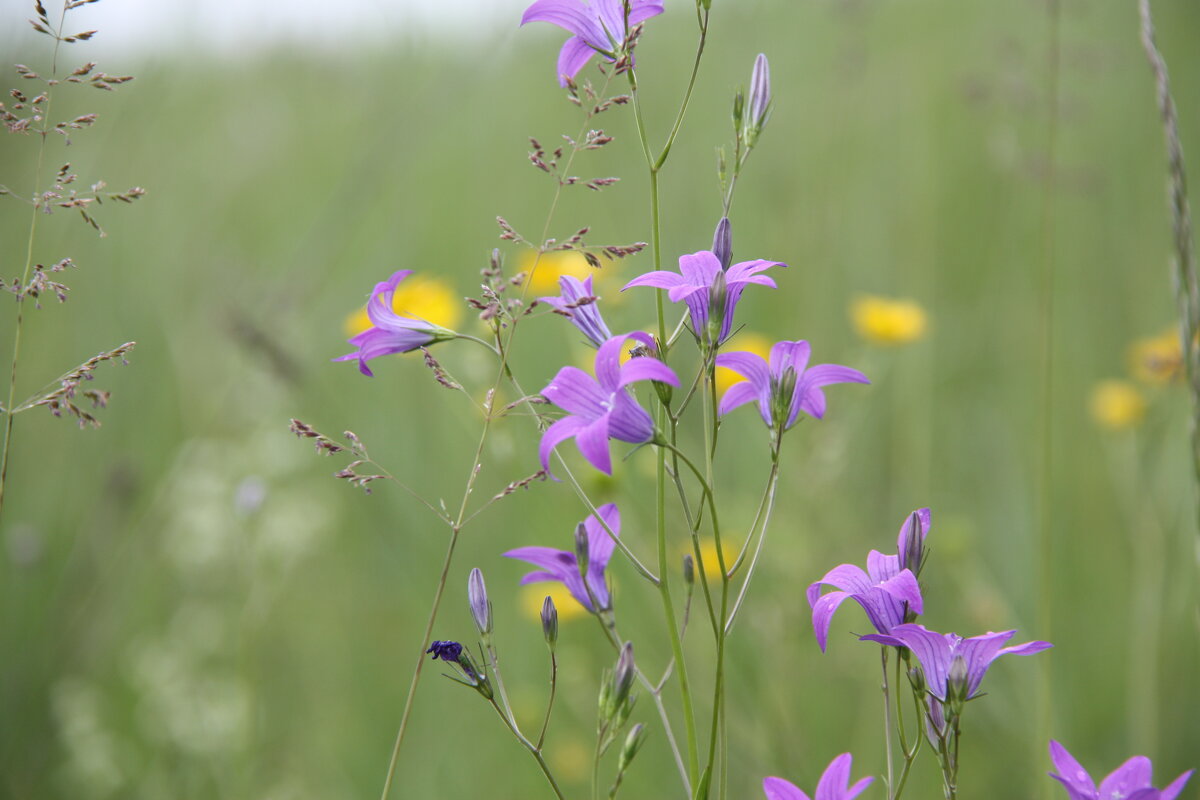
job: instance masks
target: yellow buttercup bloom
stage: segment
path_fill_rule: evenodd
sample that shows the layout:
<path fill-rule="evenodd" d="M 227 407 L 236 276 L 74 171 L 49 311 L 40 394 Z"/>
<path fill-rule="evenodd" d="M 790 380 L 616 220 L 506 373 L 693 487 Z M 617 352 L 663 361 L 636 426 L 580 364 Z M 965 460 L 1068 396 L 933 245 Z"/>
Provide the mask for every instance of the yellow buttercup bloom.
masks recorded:
<path fill-rule="evenodd" d="M 768 359 L 773 342 L 758 333 L 741 331 L 723 347 L 725 351 L 730 352 L 743 351 L 755 354 L 763 358 Z M 734 384 L 746 380 L 743 376 L 730 369 L 718 366 L 715 370 L 715 380 L 718 392 L 722 394 Z"/>
<path fill-rule="evenodd" d="M 521 589 L 520 607 L 526 611 L 526 615 L 539 622 L 545 597 L 550 596 L 555 605 L 560 623 L 566 622 L 588 614 L 587 610 L 570 592 L 562 583 L 548 581 L 525 585 Z"/>
<path fill-rule="evenodd" d="M 426 321 L 453 330 L 461 319 L 463 311 L 462 297 L 448 284 L 436 278 L 414 274 L 398 286 L 393 297 L 393 310 L 398 314 Z M 345 326 L 349 335 L 354 336 L 372 327 L 365 306 L 347 318 Z"/>
<path fill-rule="evenodd" d="M 590 275 L 594 275 L 601 271 L 590 266 L 584 256 L 576 251 L 557 251 L 544 253 L 539 260 L 535 251 L 526 250 L 521 257 L 521 270 L 528 274 L 530 291 L 536 295 L 557 294 L 559 287 L 558 283 L 560 276 L 566 275 L 577 278 L 581 281 Z"/>
<path fill-rule="evenodd" d="M 1179 332 L 1175 329 L 1169 329 L 1157 336 L 1137 339 L 1130 348 L 1129 356 L 1132 372 L 1135 378 L 1149 384 L 1165 384 L 1182 374 L 1183 360 L 1180 343 Z"/>
<path fill-rule="evenodd" d="M 870 343 L 880 345 L 903 345 L 923 338 L 927 325 L 927 318 L 924 309 L 914 301 L 893 299 L 877 296 L 863 296 L 853 302 L 850 309 L 851 320 L 859 336 Z"/>
<path fill-rule="evenodd" d="M 1097 384 L 1093 390 L 1090 401 L 1090 410 L 1093 418 L 1100 426 L 1113 430 L 1120 430 L 1135 427 L 1142 421 L 1146 408 L 1146 401 L 1136 386 L 1129 382 L 1117 380 L 1105 380 Z"/>

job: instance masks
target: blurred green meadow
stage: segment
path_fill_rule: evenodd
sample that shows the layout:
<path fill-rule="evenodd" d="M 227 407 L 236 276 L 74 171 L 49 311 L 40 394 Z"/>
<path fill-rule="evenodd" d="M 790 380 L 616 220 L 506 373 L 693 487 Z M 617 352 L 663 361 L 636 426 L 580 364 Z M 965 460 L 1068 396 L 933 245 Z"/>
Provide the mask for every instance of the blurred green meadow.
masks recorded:
<path fill-rule="evenodd" d="M 116 92 L 62 91 L 54 115 L 100 114 L 98 126 L 49 147 L 48 165 L 69 161 L 83 182 L 148 188 L 137 205 L 97 208 L 103 240 L 66 210 L 39 221 L 35 262 L 74 258 L 69 302 L 27 312 L 16 395 L 22 398 L 97 352 L 136 340 L 128 366 L 101 365 L 94 385 L 113 391 L 96 431 L 37 409 L 16 417 L 0 557 L 0 795 L 15 798 L 363 798 L 379 793 L 449 532 L 419 502 L 381 481 L 370 496 L 330 476 L 344 464 L 287 432 L 293 416 L 329 434 L 355 430 L 376 460 L 425 498 L 457 508 L 482 423 L 475 406 L 438 385 L 417 354 L 374 361 L 374 380 L 330 359 L 347 352 L 345 325 L 375 283 L 405 267 L 474 296 L 493 246 L 514 272 L 524 253 L 498 240 L 497 214 L 536 240 L 547 216 L 554 184 L 527 161 L 528 136 L 549 144 L 581 123 L 552 76 L 562 33 L 543 24 L 515 30 L 523 4 L 513 0 L 512 23 L 481 42 L 401 36 L 394 44 L 164 55 L 103 53 L 100 69 L 138 78 Z M 815 360 L 862 368 L 873 385 L 832 387 L 827 418 L 799 425 L 785 438 L 783 483 L 765 561 L 730 642 L 730 797 L 758 798 L 763 775 L 783 775 L 809 791 L 832 756 L 852 750 L 855 776 L 884 773 L 877 649 L 852 639 L 870 627 L 856 606 L 835 617 L 828 653 L 818 652 L 803 590 L 832 566 L 889 550 L 908 511 L 933 508 L 924 624 L 965 635 L 1018 628 L 1016 642 L 1047 638 L 1054 650 L 996 662 L 965 719 L 960 798 L 1057 797 L 1044 738 L 1057 738 L 1098 778 L 1135 753 L 1153 758 L 1159 785 L 1200 763 L 1200 668 L 1195 497 L 1187 456 L 1187 395 L 1181 383 L 1137 384 L 1146 408 L 1106 428 L 1088 410 L 1097 382 L 1131 377 L 1130 347 L 1173 324 L 1164 147 L 1134 2 L 1061 2 L 1057 130 L 1051 132 L 1052 23 L 1046 2 L 714 0 L 711 37 L 689 115 L 663 174 L 664 262 L 709 246 L 720 208 L 713 149 L 730 139 L 729 102 L 760 50 L 770 57 L 776 105 L 732 207 L 735 259 L 778 258 L 778 291 L 748 291 L 738 313 L 749 333 L 812 341 Z M 584 510 L 566 484 L 536 483 L 492 506 L 463 532 L 434 638 L 474 641 L 464 586 L 471 566 L 486 573 L 506 679 L 519 718 L 534 727 L 544 706 L 549 671 L 533 596 L 516 585 L 526 567 L 499 554 L 528 543 L 567 548 Z M 477 696 L 439 677 L 440 663 L 425 671 L 393 797 L 548 797 L 536 767 Z M 647 185 L 631 114 L 619 107 L 597 121 L 616 141 L 576 162 L 576 174 L 623 178 L 605 192 L 566 192 L 549 234 L 561 239 L 588 224 L 592 244 L 649 241 Z M 546 755 L 573 798 L 587 796 L 599 675 L 615 655 L 590 619 L 562 616 L 559 695 Z M 694 38 L 691 3 L 676 0 L 644 33 L 637 64 L 654 142 L 664 138 L 689 71 Z M 767 435 L 748 408 L 725 421 L 717 480 L 727 528 L 744 536 L 768 470 Z M 1183 0 L 1154 3 L 1194 178 L 1200 164 L 1200 7 Z M 653 559 L 653 458 L 647 448 L 617 465 L 617 481 L 580 469 L 594 498 L 621 504 L 626 542 Z M 670 653 L 656 598 L 618 556 L 612 566 L 618 621 L 650 672 L 660 672 Z M 521 327 L 513 366 L 529 391 L 587 353 L 564 320 L 547 314 Z M 537 470 L 537 433 L 519 413 L 493 426 L 474 502 Z M 861 295 L 910 298 L 928 315 L 923 338 L 882 347 L 857 335 L 848 308 Z M 649 697 L 634 714 L 652 733 L 623 786 L 625 798 L 678 797 L 674 768 Z M 647 326 L 654 315 L 649 293 L 616 291 L 651 264 L 647 253 L 606 267 L 597 278 L 614 331 Z M 0 196 L 0 276 L 20 275 L 28 239 L 29 206 Z M 458 341 L 433 352 L 478 400 L 495 375 L 483 349 Z M 24 197 L 34 189 L 35 137 L 3 137 L 0 182 Z M 46 69 L 47 41 L 10 35 L 1 61 Z M 906 797 L 940 797 L 938 773 L 920 758 Z M 11 353 L 15 305 L 0 303 L 0 352 Z M 698 665 L 712 653 L 700 624 L 685 643 Z M 64 63 L 94 58 L 82 43 Z M 461 329 L 484 331 L 467 310 Z"/>

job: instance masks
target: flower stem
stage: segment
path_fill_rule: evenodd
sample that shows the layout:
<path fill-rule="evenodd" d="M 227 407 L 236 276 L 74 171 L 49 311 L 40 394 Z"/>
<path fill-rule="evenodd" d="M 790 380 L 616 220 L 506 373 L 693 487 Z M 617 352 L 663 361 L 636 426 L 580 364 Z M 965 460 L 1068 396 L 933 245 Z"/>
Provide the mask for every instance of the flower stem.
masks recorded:
<path fill-rule="evenodd" d="M 413 672 L 401 720 L 381 795 L 381 800 L 387 800 L 390 791 L 417 688 L 425 660 L 425 652 L 429 645 L 452 561 L 459 533 L 458 529 L 452 527 L 449 545 L 443 561 L 442 569 L 415 666 Z"/>
<path fill-rule="evenodd" d="M 520 731 L 492 697 L 491 704 L 516 738 L 531 754 L 535 759 L 539 767 L 549 783 L 556 796 L 560 800 L 566 800 L 539 748 L 527 739 Z"/>

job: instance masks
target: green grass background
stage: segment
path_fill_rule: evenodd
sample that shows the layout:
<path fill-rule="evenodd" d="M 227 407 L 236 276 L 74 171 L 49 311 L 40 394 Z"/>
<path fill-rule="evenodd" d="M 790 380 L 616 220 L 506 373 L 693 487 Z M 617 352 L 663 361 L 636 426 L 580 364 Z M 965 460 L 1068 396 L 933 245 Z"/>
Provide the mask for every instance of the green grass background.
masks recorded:
<path fill-rule="evenodd" d="M 18 383 L 20 397 L 102 349 L 137 340 L 129 367 L 101 367 L 96 384 L 114 391 L 100 431 L 81 431 L 38 410 L 16 419 L 0 565 L 0 795 L 16 798 L 371 798 L 380 787 L 448 532 L 407 495 L 382 485 L 368 498 L 329 477 L 338 466 L 286 432 L 293 415 L 331 433 L 353 428 L 380 462 L 427 497 L 457 504 L 481 421 L 466 400 L 439 388 L 414 356 L 379 361 L 374 381 L 330 359 L 345 352 L 343 321 L 376 282 L 400 267 L 434 273 L 471 295 L 497 235 L 497 213 L 535 238 L 546 217 L 553 185 L 525 161 L 528 135 L 550 143 L 581 124 L 552 78 L 560 35 L 539 25 L 467 47 L 410 36 L 389 47 L 280 47 L 220 57 L 184 51 L 171 58 L 106 54 L 100 68 L 139 77 L 117 93 L 61 92 L 54 114 L 99 112 L 100 125 L 48 150 L 49 164 L 70 160 L 83 179 L 149 188 L 139 205 L 97 211 L 110 236 L 100 240 L 67 212 L 39 220 L 34 259 L 76 258 L 70 303 L 28 313 Z M 1050 32 L 1046 3 L 714 1 L 712 34 L 692 109 L 663 176 L 665 257 L 707 248 L 719 208 L 713 150 L 727 140 L 729 99 L 760 50 L 770 55 L 776 110 L 736 197 L 735 255 L 784 260 L 778 292 L 748 291 L 741 317 L 766 336 L 810 339 L 817 359 L 862 367 L 873 386 L 833 388 L 827 420 L 800 425 L 787 438 L 781 498 L 764 565 L 732 642 L 729 704 L 731 798 L 756 797 L 762 775 L 784 775 L 809 790 L 834 754 L 853 751 L 856 775 L 883 773 L 877 651 L 847 635 L 868 627 L 857 608 L 839 613 L 827 655 L 814 644 L 803 589 L 832 566 L 890 548 L 905 513 L 928 504 L 934 512 L 924 623 L 967 635 L 1010 628 L 1057 645 L 1043 656 L 998 661 L 966 718 L 960 798 L 1055 796 L 1044 734 L 1058 738 L 1099 777 L 1136 752 L 1154 757 L 1161 783 L 1200 762 L 1195 527 L 1182 386 L 1153 390 L 1147 420 L 1136 432 L 1101 432 L 1085 413 L 1092 384 L 1125 371 L 1129 343 L 1172 323 L 1163 144 L 1133 2 L 1062 2 L 1057 150 L 1048 158 Z M 500 503 L 464 532 L 436 636 L 470 640 L 464 585 L 470 567 L 481 566 L 490 583 L 507 680 L 522 719 L 532 727 L 545 699 L 547 665 L 539 628 L 516 601 L 522 567 L 499 553 L 533 542 L 566 548 L 582 509 L 565 485 L 539 484 Z M 479 699 L 437 676 L 425 673 L 395 797 L 538 797 L 546 794 L 535 767 Z M 579 175 L 621 175 L 616 188 L 569 193 L 553 223 L 560 238 L 587 223 L 596 243 L 648 240 L 648 192 L 628 109 L 601 118 L 616 142 L 577 163 Z M 585 796 L 597 681 L 613 654 L 585 619 L 562 626 L 562 685 L 547 754 L 575 797 Z M 695 37 L 686 1 L 649 26 L 637 56 L 653 140 L 661 141 L 680 98 Z M 1188 155 L 1200 154 L 1200 9 L 1182 0 L 1154 4 Z M 765 435 L 749 410 L 727 420 L 719 480 L 730 530 L 747 523 L 766 473 Z M 930 312 L 930 335 L 905 349 L 875 350 L 855 340 L 845 309 L 863 291 L 915 298 Z M 597 497 L 622 504 L 627 542 L 649 560 L 653 547 L 652 457 L 635 454 L 611 482 L 589 479 Z M 618 620 L 652 672 L 670 655 L 655 597 L 617 560 Z M 527 418 L 500 422 L 485 453 L 479 498 L 536 470 L 536 437 Z M 579 353 L 563 320 L 546 316 L 523 327 L 516 370 L 535 389 Z M 623 797 L 678 796 L 656 715 L 646 697 L 635 715 L 653 730 Z M 0 275 L 20 274 L 30 217 L 19 201 L 0 197 Z M 36 140 L 7 135 L 0 146 L 0 183 L 31 193 Z M 481 392 L 491 368 L 467 343 L 437 350 L 454 374 Z M 649 324 L 650 296 L 633 292 L 608 313 L 615 329 Z M 46 42 L 13 37 L 3 60 L 45 68 Z M 698 624 L 689 634 L 693 676 L 705 696 L 711 651 Z M 908 797 L 938 797 L 937 772 L 920 759 Z M 1053 341 L 1053 392 L 1045 405 L 1042 348 L 1047 328 Z M 0 316 L 0 353 L 11 351 L 13 304 Z M 264 493 L 257 512 L 238 512 L 238 493 Z M 651 267 L 644 255 L 618 267 L 628 277 Z"/>

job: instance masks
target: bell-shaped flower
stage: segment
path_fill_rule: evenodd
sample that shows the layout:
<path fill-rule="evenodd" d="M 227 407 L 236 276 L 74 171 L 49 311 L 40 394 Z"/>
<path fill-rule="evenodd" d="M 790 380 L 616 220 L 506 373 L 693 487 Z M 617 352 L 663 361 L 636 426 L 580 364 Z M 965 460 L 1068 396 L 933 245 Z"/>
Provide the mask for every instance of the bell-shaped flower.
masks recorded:
<path fill-rule="evenodd" d="M 864 777 L 853 785 L 849 785 L 852 757 L 851 753 L 845 753 L 836 757 L 825 770 L 818 782 L 814 800 L 853 800 L 872 783 L 874 777 Z M 767 800 L 810 800 L 809 796 L 789 781 L 776 777 L 768 777 L 763 780 L 763 789 Z"/>
<path fill-rule="evenodd" d="M 573 34 L 562 47 L 557 64 L 557 74 L 561 86 L 566 86 L 597 52 L 612 62 L 626 51 L 629 32 L 636 25 L 653 16 L 663 13 L 664 8 L 662 0 L 630 0 L 628 20 L 625 16 L 624 0 L 562 0 L 538 0 L 527 8 L 522 17 L 521 25 L 536 21 L 549 22 Z"/>
<path fill-rule="evenodd" d="M 1071 800 L 1176 800 L 1195 770 L 1188 770 L 1161 791 L 1153 787 L 1152 762 L 1144 756 L 1134 756 L 1104 778 L 1098 789 L 1089 774 L 1059 742 L 1051 740 L 1049 746 L 1051 759 L 1057 772 L 1049 774 L 1065 786 Z"/>
<path fill-rule="evenodd" d="M 634 278 L 622 290 L 639 286 L 648 286 L 667 290 L 671 302 L 685 302 L 688 306 L 694 334 L 703 341 L 715 346 L 726 340 L 731 331 L 735 308 L 745 287 L 751 283 L 776 288 L 774 280 L 760 273 L 773 266 L 788 266 L 780 262 L 757 260 L 737 263 L 723 271 L 721 259 L 711 251 L 705 250 L 679 257 L 680 273 L 665 271 L 653 271 Z M 710 319 L 715 330 L 709 334 Z"/>
<path fill-rule="evenodd" d="M 872 624 L 879 633 L 886 634 L 905 621 L 907 612 L 922 613 L 923 603 L 917 578 L 910 570 L 900 568 L 898 555 L 886 555 L 872 549 L 868 555 L 866 572 L 853 564 L 838 565 L 808 587 L 807 598 L 810 604 L 815 635 L 822 652 L 826 649 L 828 634 L 833 614 L 846 599 L 853 599 L 863 608 Z M 821 595 L 821 588 L 825 585 L 833 586 L 838 590 Z"/>
<path fill-rule="evenodd" d="M 637 403 L 627 387 L 634 382 L 652 380 L 675 386 L 679 385 L 678 378 L 669 367 L 652 356 L 634 357 L 624 364 L 620 363 L 621 351 L 627 340 L 634 339 L 651 348 L 655 347 L 653 338 L 645 333 L 635 332 L 611 337 L 599 347 L 594 360 L 594 378 L 576 367 L 563 367 L 541 393 L 547 400 L 568 412 L 568 416 L 557 421 L 546 430 L 541 440 L 539 454 L 543 468 L 549 471 L 549 456 L 562 441 L 574 437 L 581 455 L 600 471 L 612 474 L 609 438 L 636 444 L 648 443 L 654 438 L 655 428 L 649 413 Z"/>
<path fill-rule="evenodd" d="M 611 607 L 611 599 L 605 575 L 605 570 L 615 547 L 614 540 L 604 528 L 619 536 L 621 525 L 620 511 L 615 504 L 610 503 L 598 507 L 599 520 L 596 515 L 589 516 L 582 524 L 585 534 L 587 584 L 580 570 L 578 553 L 539 546 L 522 547 L 503 553 L 507 557 L 524 560 L 542 569 L 526 574 L 521 580 L 522 585 L 544 581 L 560 581 L 584 608 L 594 612 L 596 608 L 592 601 L 593 596 L 602 610 Z"/>
<path fill-rule="evenodd" d="M 541 302 L 551 305 L 558 313 L 568 318 L 597 348 L 613 336 L 602 317 L 596 302 L 599 298 L 593 294 L 593 277 L 589 275 L 582 282 L 573 276 L 563 275 L 559 279 L 562 296 L 556 297 L 551 296 L 538 298 Z"/>
<path fill-rule="evenodd" d="M 757 401 L 762 418 L 770 429 L 780 424 L 785 431 L 794 425 L 801 411 L 815 418 L 822 418 L 827 407 L 822 386 L 847 382 L 870 383 L 864 374 L 851 368 L 834 364 L 808 365 L 811 349 L 806 340 L 777 342 L 771 349 L 768 361 L 751 352 L 728 352 L 717 356 L 715 365 L 733 370 L 747 379 L 732 386 L 723 396 L 718 411 L 723 415 L 748 402 Z"/>
<path fill-rule="evenodd" d="M 966 701 L 977 695 L 983 677 L 992 662 L 1004 654 L 1030 655 L 1052 647 L 1051 642 L 1033 641 L 1010 647 L 1002 647 L 1016 632 L 1015 630 L 965 638 L 952 633 L 942 634 L 926 629 L 923 625 L 908 623 L 893 627 L 889 634 L 869 634 L 859 638 L 889 645 L 906 647 L 916 656 L 923 670 L 927 689 L 932 696 L 945 703 L 952 689 Z M 952 673 L 963 670 L 962 686 L 953 686 Z M 961 662 L 961 667 L 955 667 L 956 660 Z"/>
<path fill-rule="evenodd" d="M 349 343 L 356 347 L 358 351 L 333 359 L 337 361 L 358 360 L 360 372 L 369 377 L 374 375 L 365 362 L 379 356 L 396 353 L 405 353 L 436 342 L 457 338 L 455 332 L 423 320 L 397 314 L 392 307 L 393 296 L 399 283 L 412 274 L 412 270 L 401 270 L 394 273 L 387 281 L 376 284 L 367 306 L 367 314 L 373 326 L 350 339 Z"/>

